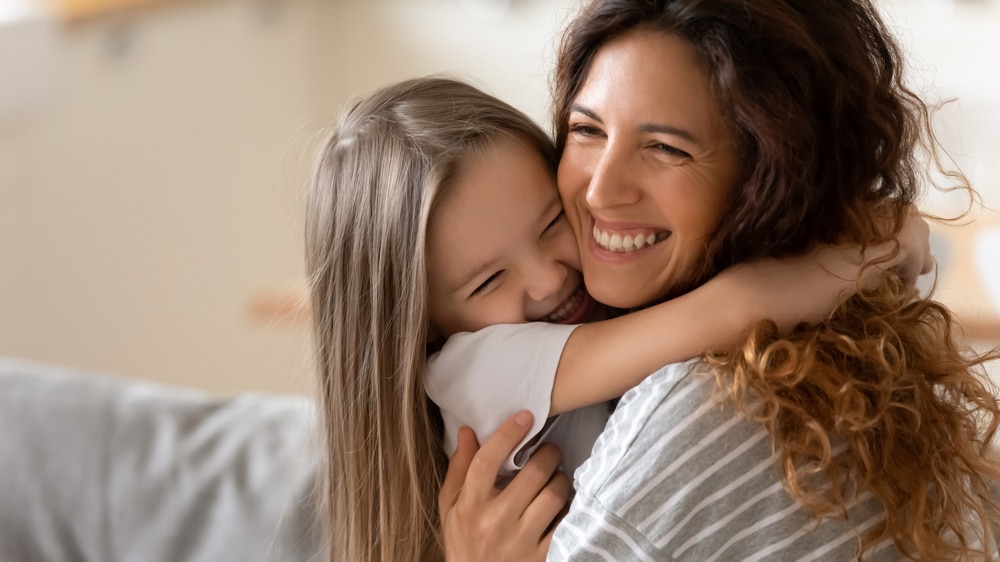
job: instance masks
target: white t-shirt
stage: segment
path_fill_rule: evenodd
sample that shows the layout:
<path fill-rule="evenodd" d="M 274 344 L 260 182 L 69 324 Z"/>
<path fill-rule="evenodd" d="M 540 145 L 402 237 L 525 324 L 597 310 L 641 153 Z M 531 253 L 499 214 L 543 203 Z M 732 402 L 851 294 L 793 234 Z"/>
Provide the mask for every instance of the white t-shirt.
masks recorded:
<path fill-rule="evenodd" d="M 556 369 L 567 340 L 576 326 L 541 323 L 493 325 L 473 333 L 459 333 L 450 337 L 441 351 L 429 358 L 425 387 L 429 396 L 440 408 L 445 426 L 444 445 L 449 457 L 456 450 L 458 428 L 466 424 L 474 430 L 481 444 L 512 414 L 521 410 L 530 410 L 534 416 L 532 428 L 515 452 L 504 463 L 500 476 L 510 476 L 520 468 L 541 442 L 554 442 L 563 452 L 563 468 L 570 475 L 588 457 L 610 414 L 609 403 L 603 403 L 572 411 L 547 419 Z"/>

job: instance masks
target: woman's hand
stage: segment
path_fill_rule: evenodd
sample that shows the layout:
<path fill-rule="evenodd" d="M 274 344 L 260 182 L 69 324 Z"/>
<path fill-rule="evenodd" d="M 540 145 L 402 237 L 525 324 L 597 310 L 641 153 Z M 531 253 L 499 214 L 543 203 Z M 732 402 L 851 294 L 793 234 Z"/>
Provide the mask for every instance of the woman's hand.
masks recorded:
<path fill-rule="evenodd" d="M 480 561 L 525 561 L 545 559 L 554 527 L 553 523 L 565 507 L 572 488 L 569 477 L 557 469 L 562 456 L 556 446 L 547 443 L 538 448 L 523 468 L 504 489 L 500 489 L 495 484 L 498 472 L 504 460 L 515 448 L 531 427 L 531 412 L 520 412 L 507 419 L 480 449 L 471 428 L 464 427 L 459 430 L 457 450 L 451 459 L 439 497 L 439 512 L 442 523 L 446 560 L 453 562 Z"/>

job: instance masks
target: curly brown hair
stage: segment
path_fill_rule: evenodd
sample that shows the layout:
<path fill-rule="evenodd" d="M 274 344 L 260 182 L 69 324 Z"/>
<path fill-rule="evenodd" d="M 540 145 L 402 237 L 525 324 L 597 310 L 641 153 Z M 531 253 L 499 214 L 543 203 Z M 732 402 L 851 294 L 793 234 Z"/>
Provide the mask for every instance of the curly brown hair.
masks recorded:
<path fill-rule="evenodd" d="M 695 52 L 739 145 L 743 173 L 714 236 L 708 241 L 704 261 L 681 286 L 671 287 L 668 297 L 684 293 L 730 265 L 759 258 L 794 255 L 818 244 L 873 244 L 894 239 L 927 178 L 919 156 L 923 150 L 942 169 L 927 105 L 904 84 L 901 50 L 870 2 L 859 0 L 596 0 L 582 10 L 565 32 L 557 59 L 554 114 L 559 151 L 567 140 L 569 108 L 583 84 L 596 53 L 608 40 L 639 29 L 671 34 L 685 40 Z M 945 308 L 888 273 L 878 290 L 851 296 L 820 326 L 802 327 L 790 337 L 778 337 L 767 322 L 755 328 L 742 348 L 706 357 L 716 374 L 718 386 L 740 411 L 767 427 L 780 458 L 779 470 L 788 491 L 817 516 L 842 516 L 851 494 L 867 490 L 881 501 L 887 514 L 884 524 L 864 536 L 858 555 L 883 538 L 891 538 L 904 554 L 930 560 L 991 556 L 1000 509 L 990 487 L 1000 481 L 1000 470 L 989 449 L 1000 422 L 1000 407 L 982 364 L 1000 357 L 1000 349 L 979 356 L 954 340 L 955 317 Z M 976 195 L 960 171 L 946 171 L 972 198 Z M 832 444 L 847 444 L 846 453 L 834 456 Z M 818 485 L 809 473 L 823 475 Z"/>

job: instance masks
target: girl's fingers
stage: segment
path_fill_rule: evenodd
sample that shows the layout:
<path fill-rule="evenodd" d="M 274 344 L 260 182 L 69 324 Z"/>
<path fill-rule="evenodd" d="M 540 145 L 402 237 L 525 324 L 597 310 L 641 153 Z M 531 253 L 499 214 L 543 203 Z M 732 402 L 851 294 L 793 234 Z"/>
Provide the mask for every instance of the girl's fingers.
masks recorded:
<path fill-rule="evenodd" d="M 932 272 L 935 264 L 934 258 L 931 252 L 930 239 L 931 234 L 930 230 L 930 226 L 926 220 L 918 213 L 917 218 L 920 222 L 921 232 L 920 236 L 923 246 L 923 258 L 920 269 L 919 275 L 924 275 Z"/>
<path fill-rule="evenodd" d="M 475 435 L 471 428 L 464 426 L 459 429 L 457 438 L 458 444 L 457 449 L 449 461 L 447 472 L 438 497 L 439 512 L 440 520 L 444 521 L 446 515 L 455 504 L 463 488 L 470 465 L 479 448 Z"/>
<path fill-rule="evenodd" d="M 554 529 L 553 523 L 563 515 L 572 490 L 572 483 L 570 477 L 560 470 L 554 475 L 537 495 L 524 512 L 522 516 L 522 525 L 529 536 L 536 537 L 541 541 Z"/>
<path fill-rule="evenodd" d="M 521 514 L 533 503 L 559 469 L 562 456 L 557 446 L 551 443 L 543 443 L 530 457 L 523 468 L 518 472 L 505 489 L 502 495 L 504 503 L 509 509 Z"/>
<path fill-rule="evenodd" d="M 496 479 L 505 459 L 512 453 L 530 429 L 533 417 L 530 411 L 521 411 L 509 417 L 481 447 L 475 455 L 470 464 L 465 483 L 465 490 L 472 495 L 473 500 L 484 501 L 493 495 Z"/>
<path fill-rule="evenodd" d="M 930 249 L 930 229 L 929 225 L 916 208 L 911 206 L 908 216 L 898 237 L 898 241 L 902 249 L 901 253 L 904 262 L 892 268 L 906 280 L 912 282 L 919 276 L 930 272 L 933 267 L 933 259 Z"/>

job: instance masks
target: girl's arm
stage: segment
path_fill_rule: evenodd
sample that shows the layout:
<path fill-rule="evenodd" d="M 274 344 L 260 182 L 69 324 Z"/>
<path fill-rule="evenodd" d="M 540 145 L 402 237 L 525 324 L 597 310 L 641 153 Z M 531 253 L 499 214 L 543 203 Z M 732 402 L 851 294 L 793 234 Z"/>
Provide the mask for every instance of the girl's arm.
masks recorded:
<path fill-rule="evenodd" d="M 663 365 L 689 359 L 709 351 L 739 344 L 748 329 L 761 320 L 772 319 L 781 333 L 786 333 L 802 322 L 817 323 L 832 312 L 843 297 L 857 291 L 859 274 L 863 284 L 875 284 L 884 269 L 897 269 L 910 276 L 917 271 L 928 272 L 931 266 L 928 238 L 929 229 L 921 218 L 908 220 L 898 242 L 894 241 L 871 247 L 864 253 L 858 248 L 825 247 L 800 257 L 780 260 L 770 259 L 731 267 L 690 293 L 660 304 L 616 318 L 579 326 L 569 337 L 559 361 L 551 396 L 550 416 L 618 397 Z"/>

